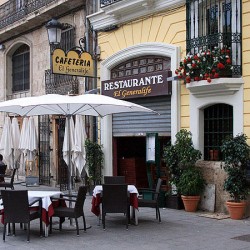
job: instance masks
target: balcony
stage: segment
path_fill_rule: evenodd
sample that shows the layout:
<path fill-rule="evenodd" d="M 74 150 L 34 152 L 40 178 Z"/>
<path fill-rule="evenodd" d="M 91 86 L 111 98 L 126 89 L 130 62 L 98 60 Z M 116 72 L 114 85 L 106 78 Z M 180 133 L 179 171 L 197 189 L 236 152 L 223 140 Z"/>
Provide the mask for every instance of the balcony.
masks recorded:
<path fill-rule="evenodd" d="M 97 12 L 88 16 L 88 20 L 89 19 L 94 30 L 99 30 L 108 31 L 109 29 L 119 25 L 119 24 L 123 23 L 145 16 L 150 15 L 172 9 L 177 8 L 184 5 L 186 0 L 100 0 L 100 10 Z"/>
<path fill-rule="evenodd" d="M 21 34 L 42 26 L 50 19 L 53 17 L 57 18 L 66 15 L 70 12 L 75 11 L 84 7 L 86 2 L 82 0 L 19 0 L 9 0 L 0 6 L 0 43 L 1 43 L 7 40 L 12 39 Z"/>
<path fill-rule="evenodd" d="M 187 52 L 193 54 L 209 49 L 212 50 L 216 47 L 221 48 L 226 47 L 231 50 L 232 68 L 232 73 L 233 77 L 241 77 L 242 73 L 242 25 L 241 21 L 242 17 L 241 0 L 226 0 L 228 1 L 220 0 L 215 1 L 213 0 L 186 0 L 187 11 L 186 30 L 187 30 L 186 37 L 186 44 Z"/>

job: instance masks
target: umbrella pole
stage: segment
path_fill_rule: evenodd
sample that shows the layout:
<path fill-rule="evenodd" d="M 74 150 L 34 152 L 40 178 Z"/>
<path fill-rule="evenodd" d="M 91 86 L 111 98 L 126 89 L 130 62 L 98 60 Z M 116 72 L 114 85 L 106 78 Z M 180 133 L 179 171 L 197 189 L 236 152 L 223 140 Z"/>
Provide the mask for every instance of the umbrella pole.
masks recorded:
<path fill-rule="evenodd" d="M 69 156 L 68 163 L 69 161 L 68 170 L 68 187 L 69 195 L 73 194 L 72 193 L 72 172 L 71 155 L 71 149 L 70 132 L 70 118 L 73 116 L 71 115 L 67 115 L 66 117 L 66 121 L 68 124 L 68 129 L 67 134 L 68 132 L 68 139 L 69 137 L 68 142 Z M 71 217 L 70 219 L 70 223 L 71 227 L 73 225 L 73 221 Z M 73 202 L 69 201 L 69 207 L 72 207 L 72 203 Z"/>
<path fill-rule="evenodd" d="M 68 132 L 67 130 L 69 140 L 68 141 L 69 156 L 68 163 L 69 161 L 68 170 L 68 188 L 70 196 L 72 193 L 72 171 L 71 156 L 71 148 L 70 133 L 70 121 L 71 115 L 67 115 L 66 117 L 68 125 Z"/>

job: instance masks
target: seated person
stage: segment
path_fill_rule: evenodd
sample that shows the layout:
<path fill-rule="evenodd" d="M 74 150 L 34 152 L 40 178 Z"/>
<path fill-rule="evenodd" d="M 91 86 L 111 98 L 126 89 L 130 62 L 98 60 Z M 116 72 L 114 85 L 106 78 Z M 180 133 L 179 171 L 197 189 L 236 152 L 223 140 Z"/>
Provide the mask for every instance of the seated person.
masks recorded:
<path fill-rule="evenodd" d="M 0 174 L 5 174 L 6 168 L 6 166 L 4 162 L 3 161 L 3 157 L 0 153 Z M 0 177 L 0 182 L 4 182 L 4 177 Z"/>

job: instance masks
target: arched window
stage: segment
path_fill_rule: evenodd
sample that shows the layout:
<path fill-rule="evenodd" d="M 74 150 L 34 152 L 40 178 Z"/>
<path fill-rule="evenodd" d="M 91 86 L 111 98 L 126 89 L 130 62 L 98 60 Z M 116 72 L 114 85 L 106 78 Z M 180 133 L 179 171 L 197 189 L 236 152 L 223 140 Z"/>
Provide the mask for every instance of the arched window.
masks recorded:
<path fill-rule="evenodd" d="M 134 58 L 120 64 L 111 70 L 111 79 L 123 77 L 128 76 L 132 76 L 140 74 L 148 73 L 153 72 L 165 70 L 170 70 L 170 66 L 171 62 L 170 58 L 161 57 L 157 56 L 144 56 L 140 57 Z"/>
<path fill-rule="evenodd" d="M 13 92 L 24 91 L 29 90 L 30 86 L 30 50 L 28 45 L 24 44 L 23 44 L 16 50 L 12 56 L 12 90 Z"/>
<path fill-rule="evenodd" d="M 233 136 L 233 108 L 231 105 L 223 104 L 216 104 L 211 106 L 204 109 L 204 160 L 220 160 L 224 157 L 220 153 L 220 147 L 222 144 L 224 139 L 228 136 Z M 215 156 L 215 152 L 219 154 L 217 159 Z"/>

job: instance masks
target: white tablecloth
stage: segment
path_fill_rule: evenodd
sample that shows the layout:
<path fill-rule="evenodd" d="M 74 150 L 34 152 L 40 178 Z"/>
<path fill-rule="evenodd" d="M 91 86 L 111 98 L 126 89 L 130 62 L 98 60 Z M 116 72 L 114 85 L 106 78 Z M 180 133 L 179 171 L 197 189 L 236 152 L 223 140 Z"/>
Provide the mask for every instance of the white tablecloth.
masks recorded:
<path fill-rule="evenodd" d="M 131 193 L 136 193 L 138 197 L 138 195 L 139 194 L 137 188 L 133 185 L 128 185 L 128 192 Z M 95 187 L 93 191 L 93 196 L 96 197 L 96 193 L 97 194 L 102 192 L 102 185 L 99 185 L 95 186 Z"/>
<path fill-rule="evenodd" d="M 49 206 L 52 204 L 51 199 L 51 197 L 54 197 L 59 198 L 61 193 L 63 192 L 57 191 L 28 191 L 29 204 L 30 203 L 37 198 L 42 198 L 42 208 L 43 208 L 47 211 L 49 210 Z M 34 204 L 34 206 L 37 206 L 37 204 Z"/>

